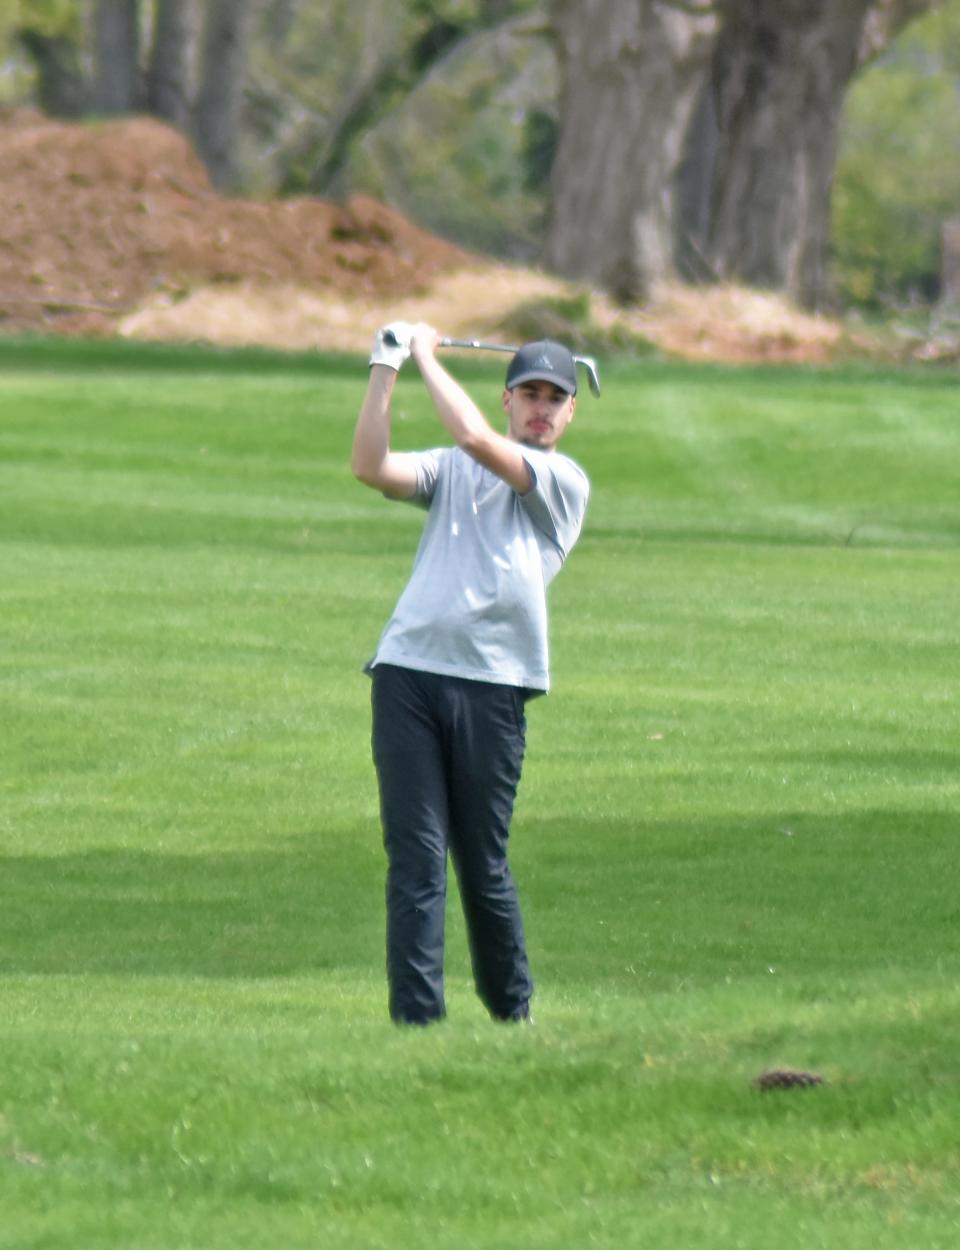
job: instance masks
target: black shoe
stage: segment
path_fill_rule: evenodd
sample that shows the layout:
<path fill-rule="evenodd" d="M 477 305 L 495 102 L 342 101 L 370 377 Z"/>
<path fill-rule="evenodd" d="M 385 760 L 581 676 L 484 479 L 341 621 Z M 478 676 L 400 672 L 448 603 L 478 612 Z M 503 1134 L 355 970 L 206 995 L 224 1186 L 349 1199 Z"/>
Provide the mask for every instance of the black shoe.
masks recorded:
<path fill-rule="evenodd" d="M 513 1023 L 528 1023 L 532 1024 L 533 1020 L 530 1011 L 529 1002 L 525 1002 L 516 1008 L 506 1016 L 498 1017 L 506 1022 Z"/>

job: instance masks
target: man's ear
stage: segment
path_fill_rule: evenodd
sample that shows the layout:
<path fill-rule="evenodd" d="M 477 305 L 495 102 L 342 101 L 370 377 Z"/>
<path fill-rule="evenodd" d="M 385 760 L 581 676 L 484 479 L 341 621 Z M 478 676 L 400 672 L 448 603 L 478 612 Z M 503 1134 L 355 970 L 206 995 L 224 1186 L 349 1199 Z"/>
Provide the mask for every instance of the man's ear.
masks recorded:
<path fill-rule="evenodd" d="M 508 388 L 503 389 L 501 401 L 502 407 L 504 411 L 509 411 L 509 404 L 511 392 Z"/>

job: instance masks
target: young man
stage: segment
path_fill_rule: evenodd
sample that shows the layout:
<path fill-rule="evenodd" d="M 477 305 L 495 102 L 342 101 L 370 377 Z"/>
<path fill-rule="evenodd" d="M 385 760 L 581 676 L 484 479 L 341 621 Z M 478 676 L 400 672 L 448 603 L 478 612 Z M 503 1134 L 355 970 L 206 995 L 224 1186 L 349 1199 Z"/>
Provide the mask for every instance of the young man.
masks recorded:
<path fill-rule="evenodd" d="M 409 501 L 429 510 L 413 570 L 366 671 L 372 675 L 373 747 L 387 860 L 387 960 L 390 1014 L 396 1022 L 426 1024 L 445 1016 L 443 965 L 447 853 L 452 858 L 460 886 L 477 992 L 494 1019 L 526 1020 L 532 988 L 517 892 L 507 864 L 508 833 L 524 752 L 526 698 L 549 687 L 546 590 L 579 536 L 590 487 L 582 469 L 555 448 L 574 415 L 577 383 L 574 359 L 566 348 L 553 342 L 528 343 L 511 358 L 502 399 L 507 434 L 495 431 L 463 389 L 435 358 L 440 338 L 431 326 L 394 322 L 376 333 L 367 392 L 357 422 L 351 462 L 356 478 L 392 499 Z M 412 355 L 452 445 L 414 454 L 391 450 L 391 398 L 400 367 Z"/>

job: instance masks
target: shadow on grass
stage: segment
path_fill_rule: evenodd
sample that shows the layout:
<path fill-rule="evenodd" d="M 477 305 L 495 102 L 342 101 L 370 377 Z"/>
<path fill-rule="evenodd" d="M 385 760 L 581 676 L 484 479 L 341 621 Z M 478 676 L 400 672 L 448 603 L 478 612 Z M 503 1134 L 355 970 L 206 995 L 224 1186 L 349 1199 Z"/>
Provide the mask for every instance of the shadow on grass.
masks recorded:
<path fill-rule="evenodd" d="M 655 518 L 627 526 L 592 524 L 584 539 L 604 545 L 613 542 L 624 544 L 646 543 L 716 545 L 811 549 L 834 548 L 863 550 L 908 549 L 941 550 L 955 547 L 960 527 L 954 517 L 942 516 L 926 525 L 920 522 L 897 519 L 872 523 L 853 523 L 841 512 L 834 514 L 828 509 L 828 519 L 816 525 L 795 524 L 794 528 L 776 519 L 765 524 L 752 518 L 749 523 L 738 517 L 726 518 L 719 513 L 715 524 L 680 526 L 667 526 Z"/>
<path fill-rule="evenodd" d="M 0 860 L 4 900 L 0 921 L 0 973 L 63 974 L 104 973 L 251 978 L 289 975 L 334 967 L 375 966 L 383 961 L 382 866 L 377 854 L 350 858 L 296 847 L 275 852 L 181 855 L 124 850 L 103 850 L 61 856 L 9 857 Z"/>
<path fill-rule="evenodd" d="M 652 820 L 581 823 L 565 818 L 546 827 L 529 826 L 524 833 L 519 882 L 538 903 L 531 917 L 541 966 L 554 978 L 594 984 L 615 980 L 652 987 L 728 982 L 745 976 L 769 978 L 771 987 L 800 978 L 820 983 L 881 970 L 958 967 L 956 934 L 960 911 L 955 885 L 956 818 L 950 813 L 885 810 L 845 813 L 779 810 L 765 816 L 729 814 L 680 823 Z"/>
<path fill-rule="evenodd" d="M 632 990 L 693 979 L 700 984 L 745 976 L 843 977 L 891 967 L 932 967 L 954 962 L 960 907 L 954 886 L 956 821 L 951 814 L 892 811 L 833 814 L 778 811 L 765 816 L 703 818 L 682 823 L 652 820 L 566 818 L 546 826 L 524 819 L 516 832 L 514 856 L 537 974 L 556 982 L 621 983 Z M 285 976 L 331 968 L 378 968 L 383 963 L 383 861 L 379 846 L 361 838 L 351 845 L 325 843 L 321 835 L 306 835 L 274 850 L 189 855 L 121 849 L 52 856 L 7 857 L 1 861 L 4 905 L 0 915 L 0 973 L 103 973 L 241 978 Z"/>

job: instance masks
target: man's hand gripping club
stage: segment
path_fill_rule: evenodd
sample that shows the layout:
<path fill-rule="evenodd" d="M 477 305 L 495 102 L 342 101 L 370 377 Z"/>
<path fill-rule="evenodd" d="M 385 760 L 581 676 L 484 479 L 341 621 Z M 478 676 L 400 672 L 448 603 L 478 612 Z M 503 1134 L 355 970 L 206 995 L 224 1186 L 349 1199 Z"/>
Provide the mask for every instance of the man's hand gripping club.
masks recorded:
<path fill-rule="evenodd" d="M 357 421 L 351 457 L 351 467 L 354 474 L 361 482 L 394 498 L 410 498 L 416 490 L 416 470 L 409 456 L 391 450 L 391 400 L 399 370 L 409 357 L 414 326 L 406 321 L 394 321 L 376 331 L 369 363 L 370 371 L 367 389 Z"/>
<path fill-rule="evenodd" d="M 411 323 L 403 321 L 395 321 L 379 329 L 375 335 L 372 352 L 369 362 L 370 366 L 383 365 L 398 372 L 405 361 L 409 358 L 412 335 L 416 327 Z"/>
<path fill-rule="evenodd" d="M 435 358 L 442 339 L 432 325 L 393 321 L 377 331 L 370 360 L 371 370 L 367 393 L 357 422 L 351 464 L 358 479 L 392 497 L 409 498 L 416 490 L 416 472 L 408 456 L 390 450 L 391 399 L 398 372 L 412 354 L 441 421 L 459 447 L 522 494 L 529 490 L 532 484 L 528 467 L 518 444 L 495 431 L 467 393 Z"/>

